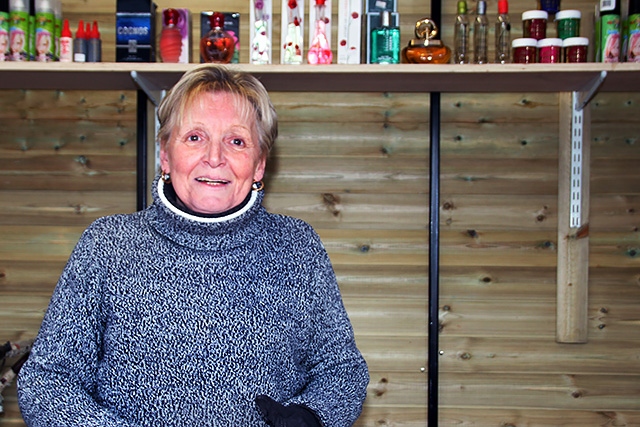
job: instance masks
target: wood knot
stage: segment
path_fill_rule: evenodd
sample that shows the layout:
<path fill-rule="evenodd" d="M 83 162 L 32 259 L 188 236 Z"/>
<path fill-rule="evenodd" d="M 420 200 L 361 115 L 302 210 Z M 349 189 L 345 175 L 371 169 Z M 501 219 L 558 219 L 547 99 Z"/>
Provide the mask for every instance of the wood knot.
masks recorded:
<path fill-rule="evenodd" d="M 323 203 L 327 209 L 334 217 L 338 217 L 341 213 L 340 204 L 340 198 L 330 193 L 322 193 Z"/>
<path fill-rule="evenodd" d="M 379 381 L 374 388 L 374 393 L 376 397 L 380 397 L 381 396 L 387 392 L 387 388 L 388 380 L 384 377 L 379 380 Z"/>
<path fill-rule="evenodd" d="M 582 392 L 581 392 L 577 390 L 575 392 L 574 390 L 571 394 L 572 397 L 578 399 L 576 398 L 581 398 L 582 396 Z"/>
<path fill-rule="evenodd" d="M 443 203 L 442 208 L 444 210 L 453 210 L 455 207 L 453 203 L 448 201 Z"/>

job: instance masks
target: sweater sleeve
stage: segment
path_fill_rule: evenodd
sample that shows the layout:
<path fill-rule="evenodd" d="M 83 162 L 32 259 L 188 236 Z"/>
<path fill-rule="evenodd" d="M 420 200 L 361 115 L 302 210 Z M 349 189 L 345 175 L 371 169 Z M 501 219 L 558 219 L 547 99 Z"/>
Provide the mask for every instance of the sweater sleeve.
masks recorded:
<path fill-rule="evenodd" d="M 314 231 L 314 238 L 310 247 L 313 253 L 313 260 L 309 262 L 311 281 L 309 285 L 309 314 L 311 329 L 311 343 L 306 348 L 306 367 L 310 379 L 300 395 L 296 396 L 286 403 L 300 404 L 313 410 L 325 426 L 339 427 L 352 425 L 360 415 L 365 398 L 369 377 L 367 365 L 356 345 L 352 327 L 342 301 L 335 274 L 327 254 L 319 238 Z"/>
<path fill-rule="evenodd" d="M 20 372 L 18 379 L 18 394 L 19 404 L 25 423 L 30 427 L 69 426 L 95 427 L 108 427 L 112 426 L 135 427 L 96 402 L 96 371 L 101 348 L 100 279 L 96 260 L 99 255 L 95 250 L 98 239 L 91 227 L 84 232 L 74 250 L 57 284 L 30 356 Z"/>

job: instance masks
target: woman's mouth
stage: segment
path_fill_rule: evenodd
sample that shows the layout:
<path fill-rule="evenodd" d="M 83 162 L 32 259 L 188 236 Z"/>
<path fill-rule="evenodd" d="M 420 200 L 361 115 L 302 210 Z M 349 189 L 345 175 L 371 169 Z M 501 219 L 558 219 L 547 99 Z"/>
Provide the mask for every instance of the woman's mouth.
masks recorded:
<path fill-rule="evenodd" d="M 210 185 L 224 185 L 229 183 L 229 181 L 221 179 L 213 179 L 205 177 L 200 177 L 196 178 L 196 181 Z"/>

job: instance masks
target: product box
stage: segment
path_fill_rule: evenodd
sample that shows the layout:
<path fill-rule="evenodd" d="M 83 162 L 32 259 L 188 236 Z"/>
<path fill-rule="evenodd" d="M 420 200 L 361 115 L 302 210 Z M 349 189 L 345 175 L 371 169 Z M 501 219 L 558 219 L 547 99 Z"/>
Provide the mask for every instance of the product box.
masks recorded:
<path fill-rule="evenodd" d="M 377 12 L 371 12 L 366 14 L 366 29 L 365 27 L 366 35 L 366 48 L 364 53 L 365 57 L 365 63 L 370 63 L 371 39 L 371 35 L 372 31 L 376 29 L 381 27 L 381 13 Z M 390 27 L 399 27 L 400 25 L 399 12 L 391 12 L 390 15 Z"/>
<path fill-rule="evenodd" d="M 338 64 L 357 64 L 361 63 L 362 25 L 362 18 L 363 0 L 339 0 L 338 11 L 338 28 L 337 61 Z"/>
<path fill-rule="evenodd" d="M 147 0 L 117 0 L 116 7 L 116 62 L 155 62 L 156 58 L 155 54 L 156 50 L 155 46 L 156 34 L 155 26 L 157 5 Z"/>
<path fill-rule="evenodd" d="M 231 63 L 239 63 L 240 47 L 240 13 L 234 12 L 222 12 L 224 15 L 224 30 L 228 32 L 236 41 L 233 58 L 232 57 Z M 210 17 L 213 15 L 214 11 L 203 11 L 201 14 L 201 30 L 200 39 L 206 35 L 211 30 L 210 23 Z M 205 62 L 200 54 L 200 63 Z M 200 40 L 197 42 L 199 47 Z"/>
<path fill-rule="evenodd" d="M 178 12 L 178 19 L 175 25 L 178 29 L 182 38 L 182 45 L 179 58 L 178 63 L 190 63 L 192 54 L 192 35 L 191 37 L 192 28 L 191 15 L 189 9 L 181 8 L 171 8 Z M 166 24 L 163 20 L 162 25 L 162 30 L 164 30 Z M 167 9 L 163 9 L 162 13 L 164 14 Z"/>
<path fill-rule="evenodd" d="M 304 56 L 304 0 L 282 0 L 281 36 L 280 64 L 302 64 Z"/>
<path fill-rule="evenodd" d="M 273 21 L 272 14 L 273 4 L 272 0 L 250 0 L 250 28 L 250 64 L 272 64 L 272 33 Z"/>

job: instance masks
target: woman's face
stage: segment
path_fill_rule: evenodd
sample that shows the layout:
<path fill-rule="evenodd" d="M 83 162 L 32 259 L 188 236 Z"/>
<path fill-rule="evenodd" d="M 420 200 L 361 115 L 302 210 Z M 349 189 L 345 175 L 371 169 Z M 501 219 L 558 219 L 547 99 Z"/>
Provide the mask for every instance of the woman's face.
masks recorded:
<path fill-rule="evenodd" d="M 220 213 L 235 207 L 243 201 L 251 189 L 252 183 L 263 178 L 266 160 L 261 153 L 253 110 L 245 100 L 236 95 L 222 92 L 200 94 L 186 107 L 181 121 L 173 131 L 170 138 L 160 151 L 161 164 L 163 172 L 170 173 L 172 184 L 179 198 L 187 207 L 196 212 L 206 214 Z"/>

